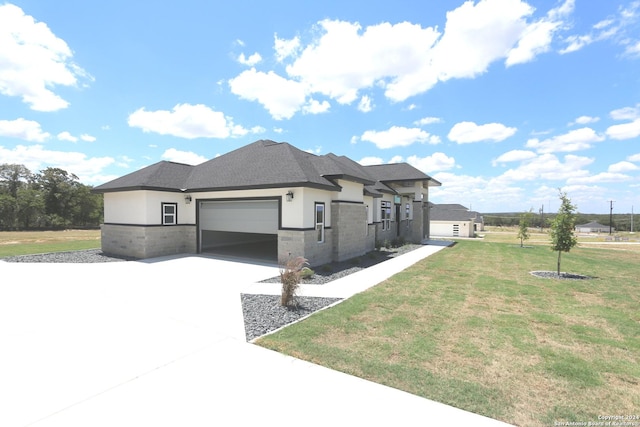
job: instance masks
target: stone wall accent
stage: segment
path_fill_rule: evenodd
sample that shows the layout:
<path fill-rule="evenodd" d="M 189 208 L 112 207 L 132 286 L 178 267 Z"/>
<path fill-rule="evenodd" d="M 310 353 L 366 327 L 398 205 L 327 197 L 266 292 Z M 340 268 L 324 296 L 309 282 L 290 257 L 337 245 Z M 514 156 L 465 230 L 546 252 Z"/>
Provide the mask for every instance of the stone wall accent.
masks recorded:
<path fill-rule="evenodd" d="M 422 242 L 426 235 L 428 230 L 424 230 L 424 215 L 426 214 L 425 209 L 428 209 L 428 206 L 421 201 L 413 201 L 413 220 L 411 221 L 410 232 L 410 241 L 417 243 Z M 429 223 L 427 218 L 426 224 L 428 225 Z"/>
<path fill-rule="evenodd" d="M 342 261 L 362 255 L 367 252 L 368 242 L 366 218 L 366 208 L 364 204 L 356 203 L 340 203 L 335 201 L 331 203 L 331 221 L 333 232 L 333 261 Z"/>
<path fill-rule="evenodd" d="M 141 259 L 185 253 L 196 253 L 196 225 L 155 226 L 145 226 L 110 224 L 103 224 L 101 228 L 101 241 L 102 251 L 106 254 L 131 257 Z"/>
<path fill-rule="evenodd" d="M 310 266 L 316 266 L 328 263 L 332 261 L 332 252 L 333 230 L 325 227 L 324 242 L 317 242 L 317 233 L 315 229 L 305 230 L 278 230 L 278 259 L 280 263 L 290 257 L 302 256 L 307 259 Z"/>

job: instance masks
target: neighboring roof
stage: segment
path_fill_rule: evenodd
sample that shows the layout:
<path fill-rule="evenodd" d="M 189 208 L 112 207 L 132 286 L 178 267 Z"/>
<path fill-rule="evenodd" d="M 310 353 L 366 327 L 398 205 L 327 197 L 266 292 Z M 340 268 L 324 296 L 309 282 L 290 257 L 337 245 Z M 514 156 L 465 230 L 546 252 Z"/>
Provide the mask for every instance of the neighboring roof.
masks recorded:
<path fill-rule="evenodd" d="M 603 225 L 597 222 L 593 221 L 589 222 L 590 223 L 580 225 L 576 225 L 577 228 L 596 228 L 609 229 L 609 225 Z"/>
<path fill-rule="evenodd" d="M 319 156 L 303 151 L 287 143 L 279 143 L 268 140 L 260 140 L 195 166 L 165 161 L 160 162 L 96 187 L 92 190 L 98 193 L 146 189 L 168 191 L 212 191 L 255 188 L 275 188 L 291 186 L 305 186 L 337 191 L 341 188 L 334 180 L 339 179 L 346 179 L 364 184 L 368 194 L 378 198 L 382 192 L 396 193 L 383 181 L 413 181 L 418 180 L 438 182 L 408 164 L 380 165 L 383 167 L 364 167 L 347 157 L 330 154 Z"/>
<path fill-rule="evenodd" d="M 430 210 L 429 217 L 431 221 L 467 221 L 471 220 L 475 221 L 482 217 L 479 213 L 474 211 L 470 211 L 464 206 L 457 204 L 435 204 L 429 203 Z"/>

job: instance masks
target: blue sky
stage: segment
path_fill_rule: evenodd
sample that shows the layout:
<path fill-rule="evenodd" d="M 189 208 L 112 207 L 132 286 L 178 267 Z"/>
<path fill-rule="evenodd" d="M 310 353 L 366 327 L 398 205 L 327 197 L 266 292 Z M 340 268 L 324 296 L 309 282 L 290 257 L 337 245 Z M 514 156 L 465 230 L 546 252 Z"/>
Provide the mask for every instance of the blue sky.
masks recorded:
<path fill-rule="evenodd" d="M 84 184 L 97 185 L 161 160 L 196 164 L 260 139 L 282 140 L 319 155 L 331 152 L 368 164 L 406 161 L 443 183 L 430 193 L 435 203 L 459 203 L 483 212 L 558 210 L 558 187 L 566 192 L 582 213 L 608 213 L 611 199 L 618 214 L 640 209 L 640 0 L 544 0 L 414 1 L 247 1 L 221 2 L 186 0 L 181 2 L 143 1 L 78 2 L 69 0 L 0 2 L 0 163 L 20 163 L 35 173 L 52 165 L 76 174 Z"/>

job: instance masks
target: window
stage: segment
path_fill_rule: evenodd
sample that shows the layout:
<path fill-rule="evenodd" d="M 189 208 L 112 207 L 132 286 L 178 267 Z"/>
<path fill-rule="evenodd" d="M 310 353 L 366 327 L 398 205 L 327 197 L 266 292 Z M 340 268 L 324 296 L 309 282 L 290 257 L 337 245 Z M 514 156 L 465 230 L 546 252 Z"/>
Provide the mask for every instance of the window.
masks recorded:
<path fill-rule="evenodd" d="M 382 230 L 389 230 L 390 228 L 391 216 L 391 202 L 387 201 L 382 201 L 381 204 L 381 214 Z"/>
<path fill-rule="evenodd" d="M 177 225 L 177 203 L 162 203 L 162 225 Z"/>
<path fill-rule="evenodd" d="M 317 242 L 320 243 L 324 242 L 324 226 L 325 210 L 324 212 L 325 205 L 322 203 L 316 203 L 315 208 L 315 227 L 317 235 Z"/>

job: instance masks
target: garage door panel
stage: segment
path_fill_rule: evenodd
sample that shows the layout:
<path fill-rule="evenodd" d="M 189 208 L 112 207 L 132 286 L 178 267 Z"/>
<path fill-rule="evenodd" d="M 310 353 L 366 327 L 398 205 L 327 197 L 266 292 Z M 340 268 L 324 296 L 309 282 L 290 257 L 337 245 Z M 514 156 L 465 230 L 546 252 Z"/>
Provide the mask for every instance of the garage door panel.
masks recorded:
<path fill-rule="evenodd" d="M 214 202 L 202 202 L 200 208 L 200 229 L 205 230 L 271 234 L 277 234 L 279 219 L 277 201 L 218 201 Z"/>

